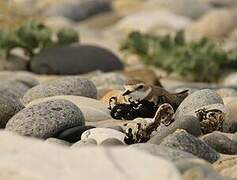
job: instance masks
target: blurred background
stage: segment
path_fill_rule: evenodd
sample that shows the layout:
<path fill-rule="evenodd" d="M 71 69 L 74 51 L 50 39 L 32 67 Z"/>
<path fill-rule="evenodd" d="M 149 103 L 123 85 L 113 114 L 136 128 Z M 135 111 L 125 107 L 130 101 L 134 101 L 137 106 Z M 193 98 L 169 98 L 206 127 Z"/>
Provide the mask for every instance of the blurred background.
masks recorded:
<path fill-rule="evenodd" d="M 237 68 L 237 0 L 0 0 L 0 70 L 25 70 L 40 74 L 62 75 L 75 74 L 83 74 L 98 70 L 106 72 L 131 69 L 151 69 L 159 77 L 163 78 L 163 83 L 183 81 L 190 82 L 224 83 L 229 86 L 237 83 L 237 76 L 235 72 Z M 137 76 L 135 71 L 132 76 Z"/>

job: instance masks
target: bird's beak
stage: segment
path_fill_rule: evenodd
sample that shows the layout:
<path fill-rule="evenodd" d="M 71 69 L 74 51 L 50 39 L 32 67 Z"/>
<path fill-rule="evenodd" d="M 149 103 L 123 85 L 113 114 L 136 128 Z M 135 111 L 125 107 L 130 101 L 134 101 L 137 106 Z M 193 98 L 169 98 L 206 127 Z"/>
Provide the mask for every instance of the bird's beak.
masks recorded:
<path fill-rule="evenodd" d="M 126 91 L 122 93 L 122 97 L 123 96 L 129 95 L 132 91 L 128 90 L 124 90 Z"/>

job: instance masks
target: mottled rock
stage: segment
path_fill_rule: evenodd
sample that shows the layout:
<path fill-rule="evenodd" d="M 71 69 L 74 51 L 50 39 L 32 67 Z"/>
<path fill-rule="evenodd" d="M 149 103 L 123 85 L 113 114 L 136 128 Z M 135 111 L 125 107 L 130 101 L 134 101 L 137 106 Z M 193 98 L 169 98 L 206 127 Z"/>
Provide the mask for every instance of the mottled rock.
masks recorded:
<path fill-rule="evenodd" d="M 237 154 L 237 142 L 233 141 L 229 138 L 223 134 L 217 131 L 216 131 L 202 137 L 202 140 L 207 144 L 218 152 L 220 153 L 227 154 Z"/>
<path fill-rule="evenodd" d="M 91 129 L 86 131 L 81 135 L 81 139 L 83 140 L 89 138 L 95 139 L 99 145 L 100 143 L 101 145 L 101 142 L 109 138 L 114 138 L 120 140 L 121 142 L 125 142 L 124 141 L 125 134 L 122 133 L 116 130 L 109 128 L 93 128 L 95 129 Z"/>
<path fill-rule="evenodd" d="M 167 147 L 154 144 L 145 143 L 141 143 L 139 144 L 130 145 L 129 147 L 138 149 L 151 154 L 155 156 L 161 157 L 172 161 L 175 161 L 179 159 L 192 158 L 198 158 L 190 153 L 183 151 L 174 149 Z"/>
<path fill-rule="evenodd" d="M 97 96 L 97 91 L 95 85 L 90 81 L 84 78 L 78 77 L 80 76 L 74 76 L 70 77 L 66 77 L 47 82 L 43 83 L 32 88 L 24 95 L 23 100 L 24 103 L 27 104 L 32 101 L 36 99 L 53 96 L 60 95 L 68 95 L 83 96 L 92 98 L 96 98 Z"/>
<path fill-rule="evenodd" d="M 181 118 L 174 121 L 171 125 L 167 126 L 160 126 L 158 127 L 156 132 L 152 138 L 148 141 L 148 143 L 155 144 L 160 144 L 163 139 L 170 134 L 174 133 L 177 129 L 183 129 L 187 131 L 189 133 L 195 136 L 200 136 L 201 134 L 201 129 L 199 121 L 195 116 L 185 116 Z"/>
<path fill-rule="evenodd" d="M 186 98 L 184 100 L 180 105 L 176 111 L 175 115 L 175 119 L 179 119 L 183 117 L 184 115 L 189 114 L 191 113 L 189 112 L 193 112 L 201 107 L 213 104 L 223 104 L 223 100 L 221 98 L 215 91 L 208 89 L 202 89 L 204 90 L 197 91 L 191 94 Z"/>
<path fill-rule="evenodd" d="M 21 135 L 27 136 L 31 136 L 39 138 L 48 139 L 46 138 L 52 137 L 59 132 L 71 127 L 78 126 L 86 124 L 85 123 L 84 117 L 79 108 L 69 101 L 63 100 L 53 100 L 44 102 L 24 109 L 11 118 L 6 125 L 6 129 Z"/>
<path fill-rule="evenodd" d="M 236 155 L 234 156 L 229 156 L 222 158 L 216 162 L 214 163 L 214 167 L 219 174 L 221 174 L 221 175 L 226 177 L 226 179 L 229 178 L 232 180 L 232 179 L 236 179 L 237 175 L 237 170 L 236 172 L 237 166 L 237 157 Z"/>
<path fill-rule="evenodd" d="M 54 138 L 49 138 L 45 140 L 45 142 L 55 144 L 62 146 L 70 146 L 72 145 L 68 142 L 60 139 Z"/>
<path fill-rule="evenodd" d="M 16 95 L 15 97 L 15 94 L 10 92 L 5 89 L 0 88 L 0 128 L 5 128 L 6 125 L 9 119 L 22 109 L 24 108 L 23 104 L 20 101 Z"/>
<path fill-rule="evenodd" d="M 72 143 L 74 143 L 82 139 L 81 138 L 82 133 L 86 131 L 87 130 L 94 128 L 93 126 L 77 126 L 75 127 L 71 127 L 73 128 L 66 129 L 63 131 L 58 133 L 55 137 L 62 140 Z"/>
<path fill-rule="evenodd" d="M 183 175 L 183 179 L 186 180 L 196 179 L 215 180 L 224 180 L 224 177 L 223 177 L 216 172 L 210 164 L 203 160 L 199 159 L 185 159 L 183 160 L 179 160 L 175 162 L 175 164 L 176 166 Z"/>
<path fill-rule="evenodd" d="M 50 100 L 61 99 L 67 100 L 70 101 L 76 105 L 82 112 L 84 116 L 86 121 L 89 122 L 103 121 L 111 118 L 110 113 L 108 109 L 108 104 L 106 104 L 100 101 L 90 98 L 79 96 L 73 96 L 66 95 L 62 96 L 55 96 L 44 98 L 37 99 L 32 101 L 28 104 L 25 106 L 27 107 L 43 102 Z"/>
<path fill-rule="evenodd" d="M 213 149 L 204 142 L 188 133 L 184 130 L 179 130 L 168 136 L 164 139 L 163 140 L 160 145 L 169 147 L 171 148 L 180 150 L 185 151 L 191 153 L 196 156 L 204 159 L 210 162 L 214 162 L 219 158 L 219 154 Z"/>
<path fill-rule="evenodd" d="M 113 148 L 89 147 L 73 149 L 75 148 L 70 149 L 59 146 L 10 134 L 5 132 L 0 132 L 0 166 L 1 168 L 0 179 L 9 179 L 34 180 L 38 179 L 49 180 L 53 180 L 60 179 L 58 180 L 90 179 L 117 180 L 129 178 L 131 180 L 157 180 L 158 177 L 163 180 L 181 180 L 180 174 L 172 163 L 160 157 L 155 157 L 137 150 L 135 149 L 128 149 L 123 147 Z"/>
<path fill-rule="evenodd" d="M 115 138 L 107 138 L 109 139 L 104 139 L 106 140 L 102 141 L 100 145 L 107 146 L 120 146 L 125 144 L 119 140 Z"/>
<path fill-rule="evenodd" d="M 67 75 L 84 74 L 92 71 L 99 70 L 106 72 L 123 69 L 123 65 L 117 56 L 108 50 L 104 48 L 96 46 L 88 45 L 79 45 L 75 46 L 56 47 L 45 50 L 38 54 L 39 55 L 34 56 L 30 63 L 30 67 L 33 72 L 40 74 L 56 74 Z"/>

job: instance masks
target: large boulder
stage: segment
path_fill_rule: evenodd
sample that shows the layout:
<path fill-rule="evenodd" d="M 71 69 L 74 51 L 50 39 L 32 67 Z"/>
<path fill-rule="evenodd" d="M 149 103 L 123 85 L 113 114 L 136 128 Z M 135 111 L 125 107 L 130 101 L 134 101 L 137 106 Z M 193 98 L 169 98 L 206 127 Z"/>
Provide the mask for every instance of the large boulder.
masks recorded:
<path fill-rule="evenodd" d="M 79 45 L 75 46 L 68 46 L 51 48 L 43 51 L 37 55 L 33 57 L 30 63 L 30 68 L 33 72 L 41 74 L 59 74 L 63 75 L 74 74 L 82 74 L 87 73 L 91 71 L 100 70 L 106 72 L 115 70 L 119 70 L 123 69 L 123 65 L 117 56 L 108 50 L 101 47 L 89 45 Z"/>

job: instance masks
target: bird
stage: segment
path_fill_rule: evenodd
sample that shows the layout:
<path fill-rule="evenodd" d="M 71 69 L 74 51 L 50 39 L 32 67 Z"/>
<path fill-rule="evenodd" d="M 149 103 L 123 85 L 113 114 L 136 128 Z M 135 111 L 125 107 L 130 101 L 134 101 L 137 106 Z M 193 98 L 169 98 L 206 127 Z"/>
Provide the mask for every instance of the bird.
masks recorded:
<path fill-rule="evenodd" d="M 152 85 L 149 85 L 139 80 L 131 79 L 133 80 L 128 80 L 124 85 L 124 89 L 125 89 L 122 93 L 122 95 L 126 101 L 132 101 L 130 100 L 137 101 L 146 100 L 152 102 L 156 104 L 160 104 L 167 103 L 171 104 L 174 109 L 178 109 L 177 108 L 180 104 L 188 95 L 188 90 L 185 90 L 181 92 L 177 93 L 171 93 L 169 92 L 165 89 L 164 88 Z"/>

